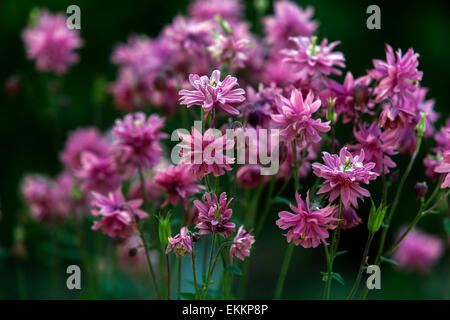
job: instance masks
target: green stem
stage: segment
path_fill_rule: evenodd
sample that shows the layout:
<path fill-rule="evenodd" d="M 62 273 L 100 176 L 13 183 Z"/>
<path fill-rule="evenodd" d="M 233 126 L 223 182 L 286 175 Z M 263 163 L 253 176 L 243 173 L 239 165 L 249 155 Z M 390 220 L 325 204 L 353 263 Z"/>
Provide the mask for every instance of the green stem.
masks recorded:
<path fill-rule="evenodd" d="M 167 300 L 170 300 L 171 298 L 171 293 L 170 291 L 171 287 L 171 283 L 170 266 L 170 258 L 168 254 L 166 254 L 166 258 L 167 274 Z"/>
<path fill-rule="evenodd" d="M 326 257 L 327 265 L 327 275 L 331 274 L 331 261 L 329 252 L 328 247 L 328 245 L 324 245 L 324 249 Z M 328 285 L 328 281 L 327 280 L 326 284 L 324 292 L 324 299 L 328 299 L 330 287 Z M 326 281 L 329 277 L 328 275 Z"/>
<path fill-rule="evenodd" d="M 288 268 L 292 255 L 295 245 L 293 241 L 292 242 L 288 244 L 283 262 L 279 278 L 277 284 L 274 297 L 274 300 L 278 300 L 280 299 L 288 269 Z"/>
<path fill-rule="evenodd" d="M 295 185 L 295 190 L 297 193 L 299 186 L 299 178 L 297 158 L 296 145 L 296 140 L 293 140 L 292 143 L 293 161 L 293 173 Z"/>
<path fill-rule="evenodd" d="M 356 292 L 359 286 L 364 268 L 368 255 L 370 247 L 372 241 L 374 236 L 374 232 L 369 232 L 369 235 L 367 240 L 362 258 L 357 276 L 357 277 L 354 284 L 352 289 L 348 297 L 347 296 L 347 300 L 351 300 Z"/>
<path fill-rule="evenodd" d="M 197 282 L 196 272 L 195 265 L 195 253 L 193 249 L 191 255 L 192 259 L 192 263 L 193 279 L 195 288 L 196 296 L 197 300 L 200 300 L 200 294 Z"/>
<path fill-rule="evenodd" d="M 202 300 L 206 295 L 206 293 L 208 289 L 210 280 L 211 278 L 211 272 L 215 247 L 217 236 L 216 232 L 215 234 L 214 232 L 213 237 L 212 244 L 210 254 L 209 262 L 208 266 L 208 270 L 207 279 L 204 285 L 202 295 Z"/>
<path fill-rule="evenodd" d="M 266 203 L 256 228 L 255 233 L 255 238 L 257 238 L 263 227 L 268 214 L 271 207 L 272 206 L 273 198 L 272 198 L 275 185 L 276 181 L 275 177 L 272 177 L 269 187 L 269 189 Z"/>
<path fill-rule="evenodd" d="M 181 279 L 182 263 L 182 259 L 180 256 L 178 259 L 177 282 L 177 293 L 180 293 L 181 291 Z M 180 297 L 178 294 L 178 299 L 179 301 Z"/>

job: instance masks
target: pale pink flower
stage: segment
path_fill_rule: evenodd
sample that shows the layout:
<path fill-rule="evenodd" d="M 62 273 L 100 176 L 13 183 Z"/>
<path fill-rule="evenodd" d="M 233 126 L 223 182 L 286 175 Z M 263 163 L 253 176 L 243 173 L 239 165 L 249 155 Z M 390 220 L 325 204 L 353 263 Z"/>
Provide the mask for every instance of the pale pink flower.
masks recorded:
<path fill-rule="evenodd" d="M 173 250 L 176 255 L 176 256 L 181 257 L 191 253 L 193 249 L 192 242 L 193 242 L 188 230 L 186 227 L 182 227 L 179 234 L 178 234 L 174 237 L 169 236 L 168 239 L 169 242 L 166 249 L 166 254 Z"/>
<path fill-rule="evenodd" d="M 206 113 L 207 113 L 216 108 L 220 108 L 233 115 L 238 115 L 239 111 L 229 104 L 240 103 L 246 100 L 244 96 L 245 92 L 242 88 L 232 89 L 239 84 L 238 83 L 236 78 L 229 75 L 222 81 L 220 79 L 220 70 L 214 70 L 210 78 L 206 76 L 201 77 L 196 74 L 189 75 L 189 81 L 196 90 L 180 90 L 180 102 L 190 107 L 193 105 L 200 105 Z"/>
<path fill-rule="evenodd" d="M 369 197 L 370 193 L 365 189 L 360 186 L 360 181 L 368 185 L 370 180 L 375 180 L 378 174 L 371 171 L 376 165 L 374 162 L 364 163 L 365 153 L 362 148 L 359 155 L 353 156 L 345 147 L 340 150 L 339 155 L 335 154 L 332 155 L 323 151 L 323 159 L 326 164 L 314 163 L 312 164 L 314 175 L 326 179 L 323 185 L 316 194 L 324 194 L 328 193 L 328 198 L 330 203 L 339 197 L 345 207 L 348 208 L 352 205 L 356 208 L 358 208 L 357 198 Z"/>
<path fill-rule="evenodd" d="M 297 207 L 291 204 L 290 207 L 294 214 L 287 211 L 283 211 L 279 212 L 279 220 L 276 221 L 277 226 L 283 230 L 291 228 L 287 233 L 286 236 L 288 242 L 293 241 L 295 245 L 299 245 L 299 244 L 305 248 L 317 247 L 320 243 L 327 245 L 326 239 L 329 237 L 328 229 L 335 229 L 336 227 L 335 222 L 339 220 L 332 216 L 337 206 L 330 206 L 312 211 L 310 207 L 309 192 L 308 190 L 306 198 L 306 206 L 301 197 L 296 191 L 295 197 L 297 203 Z"/>
<path fill-rule="evenodd" d="M 242 224 L 239 228 L 237 233 L 233 240 L 233 243 L 230 248 L 230 260 L 232 264 L 233 258 L 237 258 L 244 261 L 246 257 L 250 256 L 250 250 L 252 246 L 255 241 L 254 236 L 248 232 L 244 230 L 244 226 Z"/>

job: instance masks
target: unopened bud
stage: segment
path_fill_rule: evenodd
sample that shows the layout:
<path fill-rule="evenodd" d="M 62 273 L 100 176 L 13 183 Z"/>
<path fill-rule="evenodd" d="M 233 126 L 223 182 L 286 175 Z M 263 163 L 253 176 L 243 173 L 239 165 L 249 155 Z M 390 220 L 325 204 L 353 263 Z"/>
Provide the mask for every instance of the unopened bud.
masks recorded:
<path fill-rule="evenodd" d="M 360 106 L 367 105 L 370 97 L 369 95 L 369 91 L 367 87 L 368 86 L 360 85 L 356 85 L 354 88 L 353 93 L 354 101 L 356 106 Z"/>
<path fill-rule="evenodd" d="M 428 190 L 428 186 L 427 186 L 426 182 L 422 182 L 420 183 L 416 183 L 415 188 L 414 186 L 414 190 L 416 197 L 417 201 L 418 200 L 424 197 L 426 194 Z"/>
<path fill-rule="evenodd" d="M 422 137 L 424 133 L 426 130 L 426 113 L 422 112 L 420 114 L 420 120 L 415 129 L 416 129 L 418 137 Z"/>

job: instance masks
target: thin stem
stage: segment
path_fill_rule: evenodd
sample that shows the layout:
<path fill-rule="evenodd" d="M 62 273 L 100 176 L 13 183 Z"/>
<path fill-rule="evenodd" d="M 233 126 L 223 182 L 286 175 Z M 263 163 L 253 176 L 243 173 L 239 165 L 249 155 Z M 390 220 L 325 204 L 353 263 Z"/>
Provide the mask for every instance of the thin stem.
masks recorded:
<path fill-rule="evenodd" d="M 329 246 L 324 244 L 324 249 L 326 257 L 327 265 L 327 273 L 328 275 L 331 273 L 331 261 L 329 252 L 328 247 Z M 324 299 L 328 299 L 329 295 L 329 292 L 330 288 L 328 285 L 328 281 L 326 283 L 326 284 L 324 292 Z M 327 281 L 328 280 L 328 278 L 330 276 L 327 276 Z"/>
<path fill-rule="evenodd" d="M 338 218 L 339 220 L 337 224 L 336 228 L 333 233 L 331 245 L 330 249 L 331 253 L 329 259 L 327 275 L 327 279 L 325 291 L 325 299 L 328 300 L 330 296 L 331 285 L 332 277 L 332 271 L 334 260 L 335 259 L 338 245 L 337 241 L 338 237 L 338 235 L 340 232 L 340 225 L 342 214 L 342 201 L 340 198 L 339 203 Z"/>
<path fill-rule="evenodd" d="M 295 138 L 292 142 L 293 161 L 293 173 L 295 185 L 295 190 L 297 193 L 299 186 L 299 176 L 298 169 L 297 156 L 296 145 L 296 141 Z"/>
<path fill-rule="evenodd" d="M 158 286 L 155 274 L 151 260 L 149 253 L 149 250 L 147 244 L 139 227 L 138 225 L 137 229 L 142 242 L 144 247 L 145 254 L 149 268 L 151 275 L 152 280 L 155 290 L 157 294 L 158 299 L 160 300 L 162 299 Z"/>
<path fill-rule="evenodd" d="M 202 298 L 204 298 L 208 289 L 211 276 L 211 272 L 213 261 L 213 257 L 215 249 L 216 239 L 217 239 L 217 235 L 215 232 L 213 235 L 212 244 L 211 248 L 209 261 L 208 268 L 208 272 L 207 279 L 204 285 L 202 294 Z"/>
<path fill-rule="evenodd" d="M 198 300 L 200 300 L 200 294 L 199 289 L 197 283 L 196 271 L 195 266 L 195 253 L 193 249 L 191 254 L 192 260 L 192 264 L 193 278 L 196 294 L 197 301 Z"/>
<path fill-rule="evenodd" d="M 272 177 L 269 187 L 269 189 L 268 194 L 266 199 L 267 199 L 266 203 L 258 223 L 256 227 L 255 234 L 255 238 L 257 238 L 263 227 L 268 214 L 271 207 L 272 206 L 273 198 L 272 198 L 275 185 L 276 181 L 275 177 Z"/>
<path fill-rule="evenodd" d="M 171 288 L 171 282 L 170 265 L 170 258 L 168 254 L 166 254 L 166 258 L 167 272 L 167 300 L 170 300 L 171 294 L 170 290 Z"/>
<path fill-rule="evenodd" d="M 178 262 L 177 279 L 177 293 L 180 293 L 181 291 L 181 281 L 182 263 L 182 258 L 180 257 L 178 258 Z M 180 298 L 179 294 L 177 300 L 181 299 Z"/>
<path fill-rule="evenodd" d="M 352 289 L 348 297 L 346 299 L 351 300 L 355 294 L 359 286 L 364 268 L 364 264 L 365 265 L 367 260 L 370 247 L 372 241 L 374 236 L 374 232 L 369 232 L 369 235 L 367 240 L 362 258 L 357 276 L 357 277 L 354 284 Z"/>
<path fill-rule="evenodd" d="M 293 250 L 295 246 L 294 242 L 292 240 L 292 242 L 288 244 L 284 258 L 279 278 L 277 284 L 274 297 L 274 300 L 278 300 L 280 299 L 287 273 L 289 264 L 292 256 Z"/>

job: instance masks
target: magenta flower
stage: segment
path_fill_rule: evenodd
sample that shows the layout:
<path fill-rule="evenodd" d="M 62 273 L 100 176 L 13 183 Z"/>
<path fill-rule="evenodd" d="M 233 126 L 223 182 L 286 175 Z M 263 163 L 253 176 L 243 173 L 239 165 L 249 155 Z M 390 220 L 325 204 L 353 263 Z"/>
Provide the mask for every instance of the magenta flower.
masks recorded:
<path fill-rule="evenodd" d="M 85 128 L 83 129 L 78 129 L 70 133 L 60 157 L 66 169 L 71 172 L 81 169 L 81 154 L 84 152 L 89 152 L 99 157 L 106 157 L 109 153 L 109 147 L 108 142 L 104 136 L 95 128 Z"/>
<path fill-rule="evenodd" d="M 118 138 L 115 146 L 125 154 L 127 154 L 131 165 L 136 166 L 134 167 L 150 168 L 158 164 L 161 158 L 162 149 L 160 145 L 160 140 L 166 137 L 166 134 L 160 132 L 164 124 L 164 120 L 156 115 L 152 115 L 147 118 L 145 114 L 141 112 L 126 115 L 123 120 L 117 119 L 113 132 Z"/>
<path fill-rule="evenodd" d="M 180 90 L 180 102 L 190 107 L 193 105 L 200 105 L 206 113 L 218 107 L 233 115 L 238 115 L 240 112 L 229 104 L 244 102 L 245 98 L 244 97 L 245 92 L 242 88 L 232 89 L 238 85 L 236 78 L 229 75 L 222 81 L 220 81 L 220 70 L 214 70 L 210 79 L 206 76 L 201 77 L 196 74 L 189 75 L 190 84 L 196 89 L 192 91 L 188 90 Z"/>
<path fill-rule="evenodd" d="M 163 31 L 164 38 L 172 44 L 192 54 L 198 54 L 202 55 L 206 52 L 206 48 L 212 43 L 212 23 L 209 21 L 200 21 L 180 16 L 176 16 L 171 25 L 167 26 Z"/>
<path fill-rule="evenodd" d="M 393 254 L 393 258 L 398 264 L 398 268 L 410 271 L 419 271 L 425 273 L 429 271 L 438 261 L 442 257 L 444 250 L 444 245 L 441 239 L 438 237 L 426 234 L 418 230 L 412 229 L 401 243 Z M 405 230 L 404 228 L 400 231 L 398 236 L 402 235 Z"/>
<path fill-rule="evenodd" d="M 422 79 L 422 72 L 417 70 L 418 64 L 418 60 L 419 54 L 415 53 L 411 47 L 404 56 L 400 49 L 394 54 L 392 47 L 386 44 L 386 61 L 378 60 L 373 60 L 373 62 L 375 69 L 369 70 L 368 72 L 370 76 L 379 81 L 374 91 L 377 96 L 376 99 L 377 102 L 390 98 L 394 104 L 404 105 L 405 101 L 412 98 L 412 93 L 416 90 L 417 86 L 416 83 Z"/>
<path fill-rule="evenodd" d="M 355 210 L 351 207 L 347 208 L 343 207 L 342 210 L 341 214 L 342 216 L 342 220 L 339 226 L 342 229 L 349 229 L 355 227 L 362 221 L 361 219 L 357 214 Z M 335 210 L 335 217 L 338 218 L 338 210 Z"/>
<path fill-rule="evenodd" d="M 257 164 L 251 164 L 249 165 L 245 165 L 240 168 L 236 173 L 236 177 L 238 184 L 242 187 L 254 188 L 258 187 L 261 183 L 263 179 L 263 177 L 261 174 L 261 166 Z"/>
<path fill-rule="evenodd" d="M 364 164 L 365 152 L 362 148 L 359 155 L 353 156 L 345 147 L 340 150 L 339 155 L 335 154 L 331 155 L 327 152 L 323 152 L 323 158 L 325 165 L 316 162 L 312 164 L 313 171 L 316 176 L 326 179 L 324 183 L 317 193 L 318 194 L 328 193 L 328 198 L 330 203 L 339 197 L 345 208 L 349 208 L 350 204 L 358 208 L 357 198 L 370 197 L 370 193 L 359 185 L 360 182 L 368 184 L 370 180 L 374 180 L 379 175 L 371 170 L 377 165 L 372 162 Z"/>
<path fill-rule="evenodd" d="M 313 7 L 308 7 L 304 10 L 296 4 L 290 1 L 282 1 L 277 1 L 274 5 L 274 16 L 265 17 L 263 21 L 267 37 L 267 42 L 273 46 L 275 50 L 279 50 L 288 46 L 288 38 L 296 36 L 304 36 L 308 37 L 315 33 L 318 26 L 318 22 L 311 20 L 314 13 Z"/>
<path fill-rule="evenodd" d="M 293 88 L 290 99 L 288 99 L 280 95 L 277 100 L 277 106 L 278 114 L 272 114 L 272 118 L 282 129 L 280 133 L 290 141 L 298 138 L 302 147 L 307 143 L 316 143 L 321 140 L 319 132 L 326 132 L 330 130 L 329 122 L 322 123 L 320 119 L 313 119 L 312 114 L 316 112 L 321 106 L 321 101 L 318 99 L 314 101 L 314 95 L 310 91 L 304 101 L 301 91 Z"/>
<path fill-rule="evenodd" d="M 446 150 L 443 154 L 443 158 L 442 162 L 435 167 L 434 171 L 437 173 L 446 174 L 445 178 L 442 184 L 441 183 L 441 188 L 449 188 L 450 186 L 450 150 Z"/>
<path fill-rule="evenodd" d="M 26 49 L 28 58 L 36 60 L 36 66 L 38 70 L 49 71 L 59 74 L 65 73 L 69 67 L 78 62 L 79 57 L 75 50 L 81 47 L 83 43 L 79 35 L 78 30 L 72 30 L 67 27 L 66 20 L 66 16 L 62 14 L 52 14 L 46 10 L 42 10 L 39 14 L 36 22 L 23 31 L 22 36 Z"/>
<path fill-rule="evenodd" d="M 334 74 L 340 75 L 342 72 L 335 67 L 345 67 L 345 60 L 344 55 L 340 52 L 333 52 L 333 50 L 340 42 L 336 41 L 328 45 L 327 39 L 322 40 L 320 45 L 316 44 L 316 37 L 292 37 L 288 39 L 291 40 L 296 47 L 296 49 L 285 49 L 281 52 L 285 58 L 283 61 L 290 64 L 294 65 L 298 72 L 297 74 L 299 79 L 305 80 L 317 74 L 327 75 Z"/>
<path fill-rule="evenodd" d="M 230 158 L 225 155 L 226 150 L 234 148 L 234 140 L 227 140 L 225 136 L 215 137 L 213 129 L 208 129 L 203 136 L 199 131 L 192 127 L 191 131 L 192 135 L 179 133 L 180 139 L 183 141 L 177 145 L 181 148 L 180 154 L 182 158 L 179 163 L 191 165 L 191 171 L 195 174 L 199 180 L 209 173 L 213 173 L 214 176 L 220 176 L 225 174 L 225 170 L 228 171 L 232 170 L 230 164 L 234 164 L 235 158 Z"/>
<path fill-rule="evenodd" d="M 380 128 L 384 128 L 394 130 L 398 128 L 403 128 L 407 124 L 412 122 L 416 115 L 415 112 L 410 111 L 408 108 L 400 107 L 393 105 L 389 102 L 383 104 L 383 109 L 380 115 L 378 125 Z"/>
<path fill-rule="evenodd" d="M 202 201 L 196 200 L 194 202 L 195 208 L 196 206 L 199 212 L 196 226 L 199 230 L 199 234 L 217 233 L 218 234 L 225 238 L 229 237 L 231 233 L 235 231 L 235 224 L 229 221 L 232 215 L 232 209 L 228 207 L 232 200 L 233 199 L 227 200 L 227 196 L 225 192 L 222 192 L 218 200 L 217 195 L 207 193 L 204 194 Z"/>
<path fill-rule="evenodd" d="M 279 212 L 279 220 L 276 221 L 277 226 L 283 230 L 291 228 L 286 235 L 289 244 L 292 240 L 296 246 L 300 245 L 305 248 L 317 247 L 320 243 L 327 244 L 326 240 L 329 236 L 328 228 L 332 230 L 336 227 L 335 222 L 339 220 L 332 216 L 337 206 L 328 206 L 324 208 L 311 211 L 310 207 L 309 192 L 308 190 L 306 198 L 306 206 L 301 197 L 296 191 L 295 197 L 297 203 L 297 207 L 291 204 L 290 207 L 295 214 L 285 211 Z"/>
<path fill-rule="evenodd" d="M 141 219 L 147 217 L 147 213 L 139 209 L 142 203 L 142 199 L 135 199 L 126 201 L 120 189 L 111 192 L 106 196 L 100 194 L 92 191 L 92 199 L 91 204 L 94 209 L 90 210 L 93 216 L 101 216 L 101 220 L 95 221 L 92 227 L 93 230 L 102 229 L 103 234 L 107 235 L 113 238 L 119 238 L 123 239 L 131 237 L 133 232 L 137 232 L 136 223 L 136 219 Z"/>
<path fill-rule="evenodd" d="M 39 222 L 53 222 L 57 216 L 55 190 L 52 181 L 44 177 L 36 175 L 30 175 L 25 177 L 21 187 L 22 194 L 28 204 L 33 219 Z"/>
<path fill-rule="evenodd" d="M 212 56 L 219 64 L 223 65 L 228 64 L 231 70 L 245 67 L 251 56 L 252 43 L 248 38 L 238 37 L 234 34 L 228 35 L 218 34 L 215 38 L 213 44 L 207 48 Z"/>
<path fill-rule="evenodd" d="M 364 124 L 359 124 L 359 132 L 354 128 L 353 134 L 358 142 L 358 144 L 350 146 L 348 148 L 357 152 L 364 149 L 366 162 L 373 162 L 376 164 L 374 171 L 378 173 L 388 173 L 390 168 L 395 168 L 396 165 L 389 156 L 397 154 L 394 150 L 394 146 L 385 142 L 385 134 L 378 128 L 376 123 L 372 123 L 367 129 Z"/>
<path fill-rule="evenodd" d="M 189 201 L 189 197 L 205 187 L 197 184 L 197 178 L 192 173 L 189 165 L 180 164 L 176 166 L 171 166 L 165 170 L 158 173 L 155 177 L 155 181 L 162 191 L 168 194 L 168 197 L 162 205 L 162 207 L 166 206 L 170 202 L 174 207 L 181 198 L 184 208 L 187 208 Z"/>
<path fill-rule="evenodd" d="M 178 234 L 174 237 L 169 236 L 168 239 L 169 242 L 166 249 L 166 254 L 168 254 L 172 249 L 176 255 L 176 256 L 181 257 L 191 253 L 193 249 L 192 242 L 192 237 L 187 233 L 189 233 L 187 228 L 186 227 L 182 227 L 179 234 Z"/>
<path fill-rule="evenodd" d="M 190 15 L 195 18 L 202 21 L 207 20 L 214 18 L 218 15 L 224 19 L 228 21 L 236 21 L 240 19 L 243 11 L 243 7 L 240 0 L 229 0 L 225 1 L 221 0 L 196 0 L 189 6 L 188 10 Z"/>
<path fill-rule="evenodd" d="M 117 169 L 116 165 L 112 156 L 100 157 L 88 151 L 82 153 L 81 158 L 81 168 L 74 173 L 76 177 L 81 180 L 81 186 L 82 190 L 87 192 L 94 191 L 104 194 L 115 190 L 121 185 L 121 179 Z"/>
<path fill-rule="evenodd" d="M 242 224 L 239 228 L 237 233 L 233 240 L 233 243 L 230 248 L 230 260 L 232 264 L 233 258 L 237 258 L 243 261 L 247 257 L 250 255 L 250 250 L 252 246 L 255 241 L 254 237 L 248 232 L 244 230 L 243 226 Z"/>

